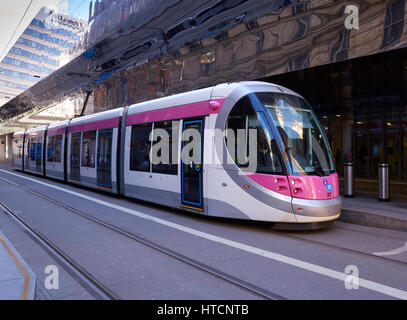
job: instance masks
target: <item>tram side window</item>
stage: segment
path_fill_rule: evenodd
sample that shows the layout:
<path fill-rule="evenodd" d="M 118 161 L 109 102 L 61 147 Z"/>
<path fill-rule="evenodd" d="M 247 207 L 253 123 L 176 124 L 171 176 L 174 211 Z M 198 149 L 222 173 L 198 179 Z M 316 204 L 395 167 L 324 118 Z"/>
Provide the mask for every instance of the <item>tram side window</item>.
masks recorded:
<path fill-rule="evenodd" d="M 47 161 L 50 162 L 54 162 L 55 156 L 55 136 L 49 136 L 48 138 L 47 155 Z"/>
<path fill-rule="evenodd" d="M 86 131 L 88 132 L 83 132 L 82 145 L 82 167 L 86 167 L 95 168 L 95 161 L 96 139 L 96 131 Z"/>
<path fill-rule="evenodd" d="M 13 157 L 13 158 L 18 159 L 18 158 L 22 158 L 22 144 L 23 140 L 21 139 L 13 139 L 12 147 Z"/>
<path fill-rule="evenodd" d="M 177 175 L 177 171 L 178 165 L 177 165 L 178 143 L 179 125 L 179 121 L 165 121 L 161 122 L 156 122 L 154 125 L 153 138 L 152 161 L 153 161 L 152 168 L 152 172 L 159 173 Z"/>
<path fill-rule="evenodd" d="M 37 165 L 41 165 L 41 161 L 42 159 L 41 155 L 42 149 L 42 137 L 38 137 L 37 139 L 36 137 L 36 161 Z"/>
<path fill-rule="evenodd" d="M 229 115 L 226 125 L 226 130 L 228 130 L 228 135 L 233 134 L 234 139 L 228 141 L 227 135 L 225 138 L 228 150 L 230 155 L 238 167 L 254 172 L 253 167 L 256 173 L 273 174 L 283 174 L 283 169 L 275 140 L 267 124 L 264 116 L 261 112 L 256 113 L 251 104 L 249 97 L 245 96 L 233 108 Z M 254 132 L 255 146 L 248 145 L 252 141 L 250 137 L 250 132 Z M 255 150 L 256 154 L 250 154 L 250 150 Z M 250 162 L 254 160 L 254 164 Z M 234 142 L 234 145 L 230 145 Z"/>
<path fill-rule="evenodd" d="M 34 161 L 35 161 L 36 155 L 36 138 L 31 138 L 29 141 L 29 160 Z"/>
<path fill-rule="evenodd" d="M 54 136 L 50 136 L 48 137 L 47 156 L 47 161 L 50 162 L 61 162 L 61 158 L 62 140 L 62 135 L 58 135 Z"/>
<path fill-rule="evenodd" d="M 62 143 L 63 135 L 56 135 L 55 137 L 54 135 L 55 143 L 54 161 L 55 162 L 59 162 L 59 164 L 62 160 Z"/>
<path fill-rule="evenodd" d="M 130 171 L 137 171 L 150 172 L 150 150 L 151 146 L 150 135 L 152 128 L 152 124 L 133 125 L 132 129 L 131 137 L 130 160 Z"/>

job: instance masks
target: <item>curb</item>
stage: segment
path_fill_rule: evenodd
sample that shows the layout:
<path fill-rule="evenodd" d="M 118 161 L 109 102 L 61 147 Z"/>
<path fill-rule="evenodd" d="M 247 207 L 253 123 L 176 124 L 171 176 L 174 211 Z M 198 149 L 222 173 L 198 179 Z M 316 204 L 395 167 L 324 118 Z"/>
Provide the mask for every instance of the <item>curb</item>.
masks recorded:
<path fill-rule="evenodd" d="M 9 254 L 10 258 L 14 263 L 24 278 L 24 282 L 22 287 L 21 292 L 20 300 L 35 300 L 36 284 L 36 275 L 18 252 L 16 249 L 3 233 L 0 230 L 0 246 L 3 246 Z"/>
<path fill-rule="evenodd" d="M 399 219 L 397 218 L 359 210 L 347 209 L 342 209 L 340 217 L 339 216 L 338 221 L 373 227 L 389 229 L 398 231 L 402 231 L 407 232 L 407 219 Z"/>

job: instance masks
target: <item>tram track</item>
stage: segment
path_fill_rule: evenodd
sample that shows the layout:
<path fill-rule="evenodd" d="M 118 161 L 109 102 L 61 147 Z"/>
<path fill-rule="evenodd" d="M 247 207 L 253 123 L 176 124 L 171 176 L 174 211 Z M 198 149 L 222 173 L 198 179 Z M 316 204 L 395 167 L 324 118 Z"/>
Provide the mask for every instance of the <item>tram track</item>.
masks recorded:
<path fill-rule="evenodd" d="M 90 293 L 93 297 L 108 300 L 119 300 L 116 294 L 106 287 L 88 272 L 78 264 L 77 264 L 73 258 L 68 255 L 53 243 L 44 235 L 29 224 L 26 220 L 22 218 L 3 203 L 0 202 L 0 208 L 14 219 L 29 235 L 35 242 L 39 244 L 52 256 L 61 264 L 63 264 L 63 268 L 74 277 L 76 281 Z"/>
<path fill-rule="evenodd" d="M 140 235 L 134 233 L 115 226 L 98 218 L 92 216 L 72 207 L 58 201 L 36 191 L 27 188 L 0 176 L 0 180 L 22 190 L 30 193 L 38 197 L 86 219 L 94 223 L 104 227 L 119 234 L 153 249 L 204 272 L 247 291 L 261 298 L 271 300 L 287 300 L 286 298 L 268 290 L 259 287 L 222 271 L 200 262 L 145 238 Z M 63 259 L 66 263 L 83 277 L 85 281 L 96 287 L 99 292 L 98 295 L 113 300 L 120 299 L 117 295 L 106 287 L 98 280 L 94 278 L 91 274 L 79 265 L 70 257 L 49 240 L 42 234 L 23 219 L 19 215 L 8 208 L 5 204 L 0 203 L 0 207 L 9 214 L 22 225 L 30 234 L 44 242 L 49 248 Z"/>

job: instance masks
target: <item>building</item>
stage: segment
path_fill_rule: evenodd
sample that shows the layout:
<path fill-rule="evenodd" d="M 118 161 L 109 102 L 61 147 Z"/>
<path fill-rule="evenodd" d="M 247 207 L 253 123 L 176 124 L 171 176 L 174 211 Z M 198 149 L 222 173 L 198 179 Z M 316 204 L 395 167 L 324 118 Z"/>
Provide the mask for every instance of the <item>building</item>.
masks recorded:
<path fill-rule="evenodd" d="M 92 111 L 97 112 L 177 93 L 231 81 L 260 80 L 278 83 L 301 93 L 313 106 L 328 135 L 338 171 L 342 173 L 342 165 L 345 160 L 353 160 L 356 164 L 356 175 L 361 178 L 376 179 L 378 162 L 389 162 L 391 180 L 407 180 L 407 8 L 405 0 L 355 0 L 346 2 L 329 0 L 266 0 L 192 1 L 97 0 L 88 2 L 90 28 L 85 38 L 89 46 L 83 46 L 86 53 L 66 65 L 72 73 L 86 72 L 82 78 L 88 77 L 92 93 Z M 21 108 L 20 114 L 33 107 L 49 104 L 49 87 L 57 97 L 74 91 L 75 82 L 67 76 L 67 72 L 58 70 L 53 77 L 41 81 L 35 90 L 29 89 L 0 110 L 0 118 Z M 56 87 L 57 77 L 64 80 Z M 94 39 L 104 39 L 101 43 Z"/>
<path fill-rule="evenodd" d="M 378 164 L 382 162 L 388 163 L 390 179 L 394 181 L 407 181 L 407 49 L 399 49 L 392 51 L 303 70 L 265 78 L 264 80 L 279 83 L 300 93 L 310 102 L 317 114 L 327 134 L 338 170 L 342 174 L 344 160 L 352 160 L 355 164 L 355 176 L 361 178 L 376 179 L 378 174 Z"/>
<path fill-rule="evenodd" d="M 75 54 L 75 45 L 81 42 L 85 33 L 87 24 L 83 21 L 59 13 L 51 9 L 43 7 L 20 36 L 4 58 L 0 64 L 0 105 L 6 103 L 31 87 L 70 61 Z M 62 114 L 56 114 L 59 112 L 50 112 L 44 111 L 36 120 L 23 118 L 20 122 L 22 128 L 38 125 L 43 121 L 47 123 L 64 119 Z M 0 160 L 11 158 L 11 134 L 0 136 Z M 55 111 L 60 111 L 60 108 Z"/>
<path fill-rule="evenodd" d="M 69 53 L 74 47 L 76 43 L 80 42 L 84 32 L 84 23 L 80 21 L 76 21 L 68 16 L 60 14 L 50 9 L 42 8 L 37 15 L 17 40 L 14 45 L 0 63 L 0 104 L 3 104 L 17 96 L 61 67 L 70 60 Z"/>

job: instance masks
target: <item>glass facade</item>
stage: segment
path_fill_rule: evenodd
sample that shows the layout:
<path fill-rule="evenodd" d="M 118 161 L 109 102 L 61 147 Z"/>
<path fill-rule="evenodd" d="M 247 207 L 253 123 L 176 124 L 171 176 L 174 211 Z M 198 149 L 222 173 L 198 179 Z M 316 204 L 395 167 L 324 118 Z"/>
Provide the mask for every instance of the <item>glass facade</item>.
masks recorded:
<path fill-rule="evenodd" d="M 312 105 L 327 134 L 338 172 L 342 173 L 344 161 L 352 159 L 355 163 L 355 173 L 356 177 L 368 179 L 377 179 L 378 173 L 378 163 L 383 162 L 388 162 L 390 178 L 394 181 L 407 180 L 407 48 L 393 51 L 301 71 L 294 72 L 264 79 L 271 82 L 283 85 L 302 94 Z"/>
<path fill-rule="evenodd" d="M 387 161 L 390 166 L 391 179 L 407 179 L 406 100 L 406 54 L 403 48 L 407 47 L 406 8 L 404 0 L 381 2 L 360 2 L 360 17 L 364 22 L 357 32 L 348 30 L 339 21 L 344 10 L 341 1 L 316 2 L 287 0 L 207 1 L 147 0 L 60 0 L 61 7 L 54 11 L 43 9 L 23 33 L 0 65 L 0 98 L 19 96 L 5 104 L 0 110 L 0 119 L 10 121 L 13 125 L 0 127 L 0 132 L 9 132 L 22 123 L 17 117 L 34 109 L 62 103 L 59 97 L 65 97 L 76 109 L 74 114 L 98 112 L 174 94 L 211 86 L 218 83 L 259 79 L 279 83 L 302 94 L 308 99 L 326 132 L 333 155 L 334 166 L 342 173 L 344 160 L 351 159 L 357 163 L 356 173 L 359 177 L 374 179 L 377 175 L 377 163 Z M 30 126 L 48 116 L 28 115 L 23 126 Z M 88 105 L 84 108 L 87 92 L 91 92 Z M 337 14 L 337 19 L 332 19 L 332 13 Z"/>
<path fill-rule="evenodd" d="M 66 23 L 74 19 L 45 8 L 42 8 L 35 18 L 17 40 L 14 45 L 0 63 L 0 98 L 5 99 L 11 99 L 32 86 L 36 83 L 61 67 L 66 60 L 66 56 L 72 49 L 83 37 L 83 30 L 79 26 L 75 29 L 72 23 Z"/>
<path fill-rule="evenodd" d="M 57 67 L 60 65 L 59 64 L 58 60 L 49 58 L 48 56 L 44 55 L 35 54 L 35 53 L 25 50 L 14 47 L 12 48 L 11 48 L 9 52 L 13 54 L 28 58 L 35 61 L 42 62 Z"/>

